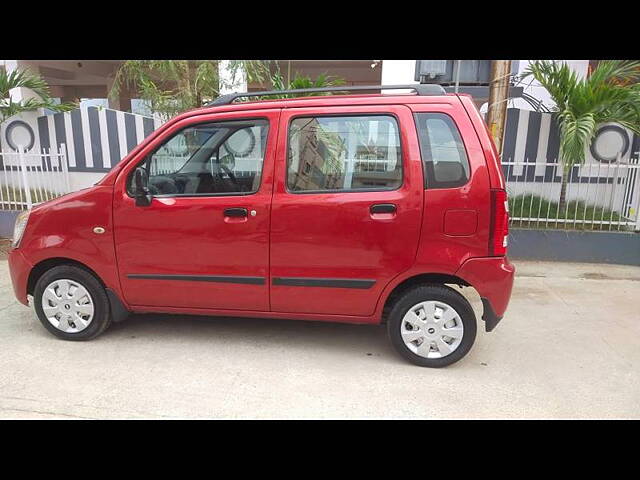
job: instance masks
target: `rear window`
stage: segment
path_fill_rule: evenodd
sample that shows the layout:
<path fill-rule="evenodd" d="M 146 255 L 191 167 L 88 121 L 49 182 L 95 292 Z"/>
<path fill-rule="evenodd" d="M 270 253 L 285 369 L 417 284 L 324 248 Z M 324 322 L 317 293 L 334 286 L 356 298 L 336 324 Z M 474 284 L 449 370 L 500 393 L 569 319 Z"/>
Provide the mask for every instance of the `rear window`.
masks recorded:
<path fill-rule="evenodd" d="M 402 162 L 399 131 L 395 117 L 386 115 L 344 116 L 294 118 L 290 124 L 289 133 L 287 167 L 287 186 L 289 191 L 297 193 L 316 192 L 391 190 L 399 188 L 402 183 Z"/>
<path fill-rule="evenodd" d="M 416 118 L 421 154 L 425 176 L 425 188 L 450 188 L 465 185 L 469 179 L 469 163 L 461 136 L 452 118 L 445 114 L 437 113 L 417 113 Z"/>

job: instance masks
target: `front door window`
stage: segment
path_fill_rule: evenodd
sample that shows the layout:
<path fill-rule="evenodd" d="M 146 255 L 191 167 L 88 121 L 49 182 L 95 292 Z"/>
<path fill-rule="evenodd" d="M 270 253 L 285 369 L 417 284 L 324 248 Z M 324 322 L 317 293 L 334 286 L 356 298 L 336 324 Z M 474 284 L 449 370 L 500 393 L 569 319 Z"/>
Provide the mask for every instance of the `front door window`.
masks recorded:
<path fill-rule="evenodd" d="M 176 134 L 145 159 L 143 165 L 148 171 L 150 192 L 155 196 L 181 196 L 255 193 L 260 185 L 261 175 L 269 123 L 265 120 L 242 120 L 201 124 L 185 128 Z M 133 194 L 134 182 L 130 178 L 129 189 Z"/>

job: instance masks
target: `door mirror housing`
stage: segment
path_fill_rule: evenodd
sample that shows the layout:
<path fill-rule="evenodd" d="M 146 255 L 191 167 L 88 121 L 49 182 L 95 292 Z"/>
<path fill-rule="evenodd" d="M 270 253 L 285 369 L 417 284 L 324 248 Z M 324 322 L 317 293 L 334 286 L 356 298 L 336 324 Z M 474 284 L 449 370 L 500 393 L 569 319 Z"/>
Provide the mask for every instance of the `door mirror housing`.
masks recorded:
<path fill-rule="evenodd" d="M 150 205 L 152 197 L 149 190 L 148 185 L 148 174 L 145 168 L 141 167 L 137 167 L 134 174 L 135 186 L 135 200 L 136 206 L 146 206 Z"/>

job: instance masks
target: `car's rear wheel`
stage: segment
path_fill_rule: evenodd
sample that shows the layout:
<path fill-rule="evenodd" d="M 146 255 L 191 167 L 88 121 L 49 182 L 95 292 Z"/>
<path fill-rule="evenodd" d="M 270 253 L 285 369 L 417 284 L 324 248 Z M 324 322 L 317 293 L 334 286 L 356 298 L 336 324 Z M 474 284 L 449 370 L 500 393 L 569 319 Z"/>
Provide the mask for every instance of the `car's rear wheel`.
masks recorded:
<path fill-rule="evenodd" d="M 466 355 L 474 343 L 476 334 L 476 320 L 472 307 L 464 297 L 450 287 L 437 285 L 420 285 L 409 290 L 399 297 L 390 312 L 387 321 L 389 337 L 396 351 L 409 361 L 419 366 L 434 367 L 443 367 L 458 361 Z"/>
<path fill-rule="evenodd" d="M 104 287 L 90 272 L 82 268 L 71 265 L 60 265 L 49 270 L 42 275 L 37 282 L 34 289 L 34 306 L 39 319 L 46 329 L 58 337 L 67 340 L 89 340 L 99 335 L 108 327 L 111 322 L 109 303 Z"/>

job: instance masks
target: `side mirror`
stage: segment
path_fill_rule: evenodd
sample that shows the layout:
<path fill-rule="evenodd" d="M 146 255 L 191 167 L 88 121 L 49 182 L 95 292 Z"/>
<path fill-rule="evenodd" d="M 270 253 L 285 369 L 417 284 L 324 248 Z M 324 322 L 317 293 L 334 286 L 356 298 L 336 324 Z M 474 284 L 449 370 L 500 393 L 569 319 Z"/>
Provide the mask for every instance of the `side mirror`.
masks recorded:
<path fill-rule="evenodd" d="M 148 188 L 148 175 L 146 170 L 142 167 L 138 167 L 135 171 L 134 175 L 135 185 L 135 198 L 136 206 L 146 206 L 150 205 L 152 197 Z"/>

